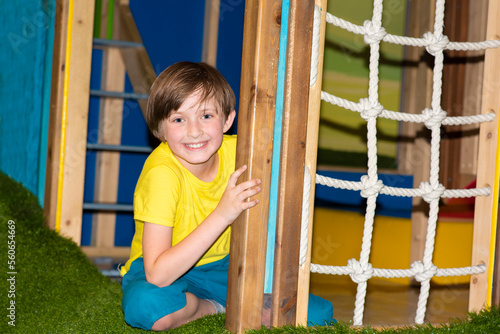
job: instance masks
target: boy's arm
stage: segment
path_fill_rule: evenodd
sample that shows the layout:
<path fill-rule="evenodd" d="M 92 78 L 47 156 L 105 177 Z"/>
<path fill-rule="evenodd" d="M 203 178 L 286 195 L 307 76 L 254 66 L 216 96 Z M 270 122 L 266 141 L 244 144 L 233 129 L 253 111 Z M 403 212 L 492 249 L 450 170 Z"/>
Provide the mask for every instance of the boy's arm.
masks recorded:
<path fill-rule="evenodd" d="M 185 238 L 174 246 L 172 246 L 172 228 L 146 222 L 144 226 L 142 244 L 143 242 L 143 254 L 146 277 L 149 282 L 161 287 L 170 285 L 187 271 L 197 262 L 229 225 L 245 210 L 257 205 L 258 199 L 247 201 L 249 197 L 256 195 L 261 189 L 255 186 L 260 185 L 260 180 L 249 180 L 236 185 L 239 176 L 247 169 L 245 165 L 234 172 L 229 179 L 228 185 L 216 209 L 194 230 Z"/>

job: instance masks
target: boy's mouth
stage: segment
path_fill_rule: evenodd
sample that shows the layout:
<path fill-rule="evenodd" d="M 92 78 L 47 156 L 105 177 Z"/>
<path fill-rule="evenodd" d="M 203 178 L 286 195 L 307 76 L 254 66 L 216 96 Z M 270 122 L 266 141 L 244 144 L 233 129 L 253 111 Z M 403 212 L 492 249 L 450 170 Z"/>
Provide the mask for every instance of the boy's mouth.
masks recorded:
<path fill-rule="evenodd" d="M 206 140 L 205 142 L 199 143 L 187 144 L 183 144 L 188 148 L 193 149 L 197 149 L 202 147 L 206 145 L 207 144 Z"/>

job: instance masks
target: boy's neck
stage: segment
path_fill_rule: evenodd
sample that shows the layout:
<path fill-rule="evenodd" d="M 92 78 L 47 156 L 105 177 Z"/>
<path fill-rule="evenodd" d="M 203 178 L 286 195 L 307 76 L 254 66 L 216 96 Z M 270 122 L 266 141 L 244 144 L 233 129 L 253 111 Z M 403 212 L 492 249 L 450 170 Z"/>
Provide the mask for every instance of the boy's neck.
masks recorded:
<path fill-rule="evenodd" d="M 216 152 L 210 162 L 197 166 L 192 166 L 192 165 L 188 168 L 185 166 L 195 177 L 204 182 L 210 182 L 214 180 L 216 176 L 218 171 L 219 161 L 219 156 L 218 152 Z"/>

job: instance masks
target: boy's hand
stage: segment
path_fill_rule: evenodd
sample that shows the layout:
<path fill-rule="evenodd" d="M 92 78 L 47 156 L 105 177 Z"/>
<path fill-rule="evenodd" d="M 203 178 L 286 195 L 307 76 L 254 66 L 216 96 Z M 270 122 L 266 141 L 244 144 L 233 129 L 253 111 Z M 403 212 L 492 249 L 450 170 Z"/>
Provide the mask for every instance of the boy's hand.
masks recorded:
<path fill-rule="evenodd" d="M 224 219 L 228 221 L 228 225 L 232 224 L 241 213 L 245 210 L 253 207 L 257 205 L 259 201 L 256 199 L 246 201 L 246 200 L 262 191 L 260 187 L 257 187 L 262 181 L 255 179 L 243 182 L 237 185 L 238 178 L 246 171 L 247 167 L 248 166 L 244 165 L 236 170 L 229 178 L 228 184 L 222 197 L 215 211 Z"/>

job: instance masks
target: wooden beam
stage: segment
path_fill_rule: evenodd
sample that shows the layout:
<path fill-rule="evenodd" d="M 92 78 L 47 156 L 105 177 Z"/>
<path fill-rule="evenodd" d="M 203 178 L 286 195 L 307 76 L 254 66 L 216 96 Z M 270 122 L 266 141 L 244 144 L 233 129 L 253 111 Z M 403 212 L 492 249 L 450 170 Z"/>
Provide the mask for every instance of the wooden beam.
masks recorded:
<path fill-rule="evenodd" d="M 68 82 L 64 84 L 67 88 L 67 111 L 66 122 L 61 125 L 65 135 L 65 147 L 62 151 L 60 168 L 63 172 L 59 180 L 59 187 L 62 187 L 61 192 L 62 196 L 58 199 L 60 211 L 60 219 L 56 225 L 56 230 L 60 229 L 61 235 L 71 238 L 79 245 L 81 241 L 81 235 L 85 165 L 87 128 L 90 82 L 90 77 L 94 7 L 94 1 L 87 2 L 75 1 L 73 11 L 68 20 L 68 25 L 72 24 L 72 28 L 69 64 L 65 65 L 65 71 L 69 71 Z"/>
<path fill-rule="evenodd" d="M 295 324 L 298 282 L 299 247 L 300 241 L 304 171 L 307 122 L 307 113 L 309 94 L 312 30 L 313 24 L 314 4 L 308 1 L 291 0 L 289 4 L 289 16 L 286 63 L 283 114 L 280 177 L 277 209 L 277 216 L 273 283 L 272 326 L 282 326 L 286 324 Z"/>
<path fill-rule="evenodd" d="M 116 203 L 118 194 L 120 152 L 97 152 L 96 161 L 94 201 L 104 203 Z M 123 99 L 107 98 L 100 98 L 99 125 L 97 130 L 98 142 L 104 144 L 120 145 L 123 113 Z M 101 90 L 120 92 L 124 90 L 125 82 L 125 66 L 119 50 L 115 48 L 103 48 L 103 56 L 101 82 Z M 108 249 L 114 247 L 116 216 L 115 212 L 97 212 L 93 214 L 92 239 L 91 244 L 99 248 Z M 114 8 L 113 39 L 120 40 L 120 18 L 117 5 Z M 103 8 L 102 27 L 107 27 L 106 23 L 108 16 L 107 10 L 109 7 L 108 0 L 103 2 Z M 100 36 L 105 39 L 108 32 L 104 28 Z"/>
<path fill-rule="evenodd" d="M 232 229 L 228 284 L 226 327 L 230 331 L 240 333 L 249 328 L 261 328 L 262 314 L 266 247 L 272 150 L 276 96 L 276 86 L 279 45 L 281 9 L 281 0 L 266 1 L 250 0 L 245 2 L 245 16 L 243 40 L 243 50 L 238 123 L 238 139 L 236 159 L 236 166 L 247 165 L 248 169 L 240 179 L 260 178 L 263 191 L 258 195 L 259 205 L 243 213 L 233 224 Z"/>
<path fill-rule="evenodd" d="M 220 7 L 220 0 L 206 0 L 205 5 L 204 29 L 203 34 L 203 42 L 202 57 L 202 61 L 215 67 L 216 67 L 217 54 L 218 38 L 219 21 Z"/>
<path fill-rule="evenodd" d="M 491 304 L 492 279 L 494 263 L 494 252 L 498 207 L 498 178 L 499 160 L 497 156 L 500 97 L 500 49 L 488 49 L 485 53 L 482 102 L 481 113 L 484 114 L 493 112 L 497 114 L 494 121 L 480 124 L 477 183 L 478 187 L 491 186 L 492 194 L 486 197 L 482 196 L 476 198 L 475 207 L 472 259 L 472 265 L 486 264 L 487 270 L 484 274 L 471 275 L 469 299 L 469 311 L 477 311 Z M 489 1 L 486 39 L 500 39 L 500 1 Z"/>
<path fill-rule="evenodd" d="M 61 125 L 64 81 L 65 62 L 68 9 L 69 0 L 55 2 L 55 30 L 53 50 L 52 73 L 48 137 L 47 148 L 46 177 L 45 186 L 44 213 L 47 224 L 51 229 L 55 229 L 56 225 L 57 196 L 60 146 Z"/>
<path fill-rule="evenodd" d="M 463 105 L 464 97 L 466 60 L 465 62 L 466 51 L 460 51 L 446 50 L 445 55 L 442 82 L 442 91 L 441 106 L 446 111 L 448 116 L 463 116 Z M 446 188 L 457 189 L 464 187 L 467 183 L 463 185 L 460 175 L 460 165 L 456 163 L 460 158 L 462 138 L 461 126 L 443 126 L 440 150 L 440 181 Z M 446 4 L 445 15 L 444 33 L 452 41 L 467 41 L 468 23 L 469 0 L 457 0 Z"/>
<path fill-rule="evenodd" d="M 126 261 L 130 256 L 130 247 L 106 247 L 82 246 L 81 248 L 84 253 L 89 257 L 99 257 L 106 256 L 111 257 L 115 259 L 122 259 Z"/>
<path fill-rule="evenodd" d="M 484 58 L 484 50 L 466 51 L 468 61 L 465 65 L 465 85 L 464 90 L 463 113 L 464 116 L 474 115 L 478 114 L 481 108 L 481 92 L 483 76 Z M 477 159 L 471 159 L 471 157 L 477 157 L 478 151 L 478 144 L 479 124 L 471 124 L 469 125 L 462 125 L 462 130 L 464 134 L 460 148 L 460 162 L 459 166 L 460 174 L 472 181 L 475 177 L 477 172 Z M 488 0 L 478 0 L 469 2 L 469 15 L 468 34 L 467 41 L 481 41 L 485 39 L 486 31 Z M 465 179 L 461 186 L 469 183 Z"/>
<path fill-rule="evenodd" d="M 315 184 L 317 156 L 320 113 L 322 81 L 324 52 L 325 33 L 326 27 L 327 0 L 316 0 L 315 5 L 320 14 L 318 57 L 317 69 L 318 73 L 316 79 L 309 89 L 308 117 L 307 124 L 307 132 L 305 152 L 305 164 L 308 168 L 310 174 L 311 186 L 309 191 L 311 195 L 309 205 L 308 229 L 307 242 L 307 255 L 304 263 L 299 263 L 297 301 L 296 323 L 302 325 L 306 326 L 307 324 L 310 277 L 310 270 L 312 241 L 313 221 Z"/>
<path fill-rule="evenodd" d="M 494 271 L 493 276 L 492 299 L 492 306 L 500 307 L 500 230 L 497 225 L 496 245 L 495 246 L 496 252 L 495 250 Z M 498 214 L 497 216 L 497 222 L 498 220 Z"/>
<path fill-rule="evenodd" d="M 131 84 L 135 93 L 140 94 L 149 94 L 150 89 L 156 77 L 156 74 L 147 52 L 143 46 L 142 48 L 125 48 L 121 49 L 121 52 Z M 136 42 L 143 44 L 142 40 L 127 1 L 122 0 L 119 4 L 120 11 L 121 35 L 124 40 Z M 147 105 L 147 100 L 139 100 L 138 102 L 143 113 L 145 113 Z"/>
<path fill-rule="evenodd" d="M 403 90 L 403 111 L 408 113 L 419 114 L 426 108 L 430 106 L 432 90 L 432 69 L 430 65 L 432 56 L 428 54 L 425 48 L 406 47 L 407 51 L 405 60 Z M 400 152 L 398 156 L 398 171 L 402 174 L 412 174 L 414 179 L 414 187 L 418 188 L 421 182 L 428 181 L 430 173 L 430 154 L 429 133 L 424 125 L 411 122 L 403 122 L 401 128 Z M 413 198 L 410 263 L 422 260 L 425 247 L 425 240 L 427 231 L 428 205 L 422 198 Z M 425 32 L 433 30 L 433 20 L 435 5 L 435 1 L 411 1 L 409 10 L 411 14 L 409 18 L 409 36 L 422 36 Z"/>

